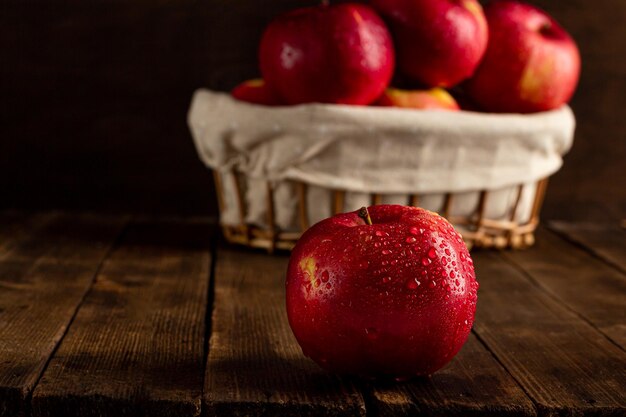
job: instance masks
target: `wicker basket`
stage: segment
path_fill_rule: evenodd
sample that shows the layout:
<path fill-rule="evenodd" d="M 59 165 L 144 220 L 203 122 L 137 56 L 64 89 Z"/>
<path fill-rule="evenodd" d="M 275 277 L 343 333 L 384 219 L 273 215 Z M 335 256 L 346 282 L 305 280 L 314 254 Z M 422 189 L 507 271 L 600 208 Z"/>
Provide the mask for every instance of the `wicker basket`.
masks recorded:
<path fill-rule="evenodd" d="M 548 182 L 547 178 L 536 182 L 529 218 L 523 222 L 516 220 L 524 188 L 529 185 L 520 184 L 516 186 L 516 199 L 509 211 L 507 219 L 490 219 L 485 214 L 490 191 L 486 190 L 480 191 L 478 203 L 474 212 L 467 216 L 450 216 L 450 209 L 455 197 L 454 193 L 445 193 L 442 207 L 438 210 L 439 214 L 448 219 L 461 233 L 467 246 L 471 248 L 476 247 L 504 249 L 509 248 L 519 249 L 528 247 L 534 244 L 534 232 L 539 223 L 539 215 Z M 267 211 L 266 228 L 245 222 L 247 209 L 241 183 L 246 180 L 245 175 L 234 170 L 226 177 L 220 174 L 217 170 L 213 170 L 214 177 L 220 211 L 224 211 L 224 180 L 229 177 L 233 182 L 239 214 L 239 225 L 222 225 L 223 234 L 228 242 L 266 250 L 271 253 L 277 249 L 291 250 L 302 233 L 311 226 L 307 205 L 308 184 L 300 182 L 292 182 L 298 194 L 297 212 L 300 231 L 282 231 L 277 227 L 275 219 L 275 203 L 274 186 L 270 181 L 265 181 Z M 340 213 L 344 211 L 345 190 L 330 190 L 332 194 L 331 213 Z M 406 205 L 419 206 L 421 196 L 413 194 L 406 196 Z M 371 205 L 380 204 L 384 198 L 381 194 L 370 194 Z"/>
<path fill-rule="evenodd" d="M 547 184 L 547 178 L 560 168 L 563 156 L 572 146 L 575 118 L 569 107 L 528 115 L 463 112 L 425 112 L 352 106 L 313 104 L 273 108 L 242 103 L 225 94 L 201 89 L 194 94 L 188 120 L 195 146 L 202 161 L 213 170 L 223 232 L 229 242 L 272 251 L 277 249 L 290 250 L 303 232 L 316 222 L 337 213 L 356 210 L 365 205 L 402 204 L 421 207 L 438 212 L 455 226 L 470 247 L 499 248 L 523 248 L 532 245 Z"/>

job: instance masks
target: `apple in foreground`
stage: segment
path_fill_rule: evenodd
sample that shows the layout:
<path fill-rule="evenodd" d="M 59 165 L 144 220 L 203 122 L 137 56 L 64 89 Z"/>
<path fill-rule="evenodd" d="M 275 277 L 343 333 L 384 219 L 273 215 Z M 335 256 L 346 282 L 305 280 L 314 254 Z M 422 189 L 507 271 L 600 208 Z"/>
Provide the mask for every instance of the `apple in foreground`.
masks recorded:
<path fill-rule="evenodd" d="M 380 106 L 389 107 L 395 107 L 419 109 L 429 109 L 450 110 L 454 111 L 459 110 L 459 106 L 453 97 L 445 90 L 441 88 L 434 88 L 427 90 L 405 90 L 394 88 L 388 88 L 385 92 L 379 99 L 376 104 Z"/>
<path fill-rule="evenodd" d="M 378 98 L 388 85 L 395 67 L 395 54 L 391 35 L 381 18 L 367 5 L 346 3 L 334 5 L 324 5 L 297 9 L 280 16 L 270 23 L 262 36 L 259 52 L 259 60 L 262 75 L 271 88 L 288 104 L 296 104 L 313 102 L 343 104 L 368 105 Z"/>
<path fill-rule="evenodd" d="M 270 106 L 276 106 L 282 104 L 278 97 L 267 85 L 263 79 L 252 79 L 244 82 L 235 87 L 231 92 L 231 94 L 235 99 L 246 102 L 256 104 Z"/>
<path fill-rule="evenodd" d="M 305 232 L 294 248 L 289 263 L 286 282 L 287 310 L 290 325 L 304 353 L 324 368 L 332 372 L 372 377 L 387 377 L 405 379 L 418 375 L 430 375 L 448 363 L 463 346 L 473 325 L 478 287 L 471 258 L 461 237 L 443 217 L 419 208 L 395 205 L 379 205 L 344 214 L 339 214 L 318 223 Z"/>
<path fill-rule="evenodd" d="M 476 0 L 372 0 L 371 4 L 383 17 L 388 23 L 395 40 L 398 69 L 407 77 L 431 87 L 451 87 L 468 78 L 473 74 L 484 54 L 487 46 L 488 36 L 487 24 L 480 3 Z"/>
<path fill-rule="evenodd" d="M 556 21 L 541 10 L 529 5 L 513 1 L 501 1 L 492 3 L 486 7 L 485 11 L 489 26 L 490 42 L 484 59 L 473 78 L 467 82 L 467 90 L 472 99 L 485 110 L 495 112 L 510 112 L 525 113 L 543 111 L 557 108 L 569 101 L 575 90 L 580 75 L 580 56 L 577 46 L 570 36 Z"/>

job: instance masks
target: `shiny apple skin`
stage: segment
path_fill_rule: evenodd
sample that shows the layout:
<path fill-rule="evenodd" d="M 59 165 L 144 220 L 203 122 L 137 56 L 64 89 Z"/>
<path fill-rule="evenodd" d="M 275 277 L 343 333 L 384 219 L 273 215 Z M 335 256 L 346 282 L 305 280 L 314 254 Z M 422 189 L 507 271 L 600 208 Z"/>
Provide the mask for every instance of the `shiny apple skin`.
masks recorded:
<path fill-rule="evenodd" d="M 551 110 L 559 107 L 568 102 L 572 96 L 578 83 L 580 72 L 580 55 L 576 44 L 567 32 L 551 17 L 543 11 L 527 4 L 511 1 L 500 1 L 492 3 L 485 8 L 490 34 L 490 43 L 484 59 L 473 77 L 467 84 L 467 91 L 472 99 L 484 110 L 492 112 L 527 113 Z"/>
<path fill-rule="evenodd" d="M 446 91 L 440 88 L 434 88 L 427 90 L 406 90 L 393 88 L 389 88 L 385 92 L 377 101 L 376 105 L 384 107 L 395 107 L 428 110 L 439 110 L 456 111 L 460 110 L 459 106 L 455 99 Z"/>
<path fill-rule="evenodd" d="M 267 85 L 263 79 L 252 79 L 243 82 L 235 87 L 231 92 L 232 97 L 238 100 L 254 104 L 269 106 L 277 106 L 283 104 L 279 98 Z"/>
<path fill-rule="evenodd" d="M 261 73 L 270 86 L 288 105 L 314 102 L 340 104 L 369 105 L 383 92 L 390 82 L 395 66 L 395 54 L 391 35 L 381 18 L 367 5 L 346 3 L 334 5 L 324 5 L 298 9 L 282 15 L 269 24 L 264 33 L 260 44 L 259 57 Z"/>
<path fill-rule="evenodd" d="M 423 209 L 393 205 L 380 205 L 368 208 L 374 225 L 368 225 L 354 212 L 337 215 L 318 223 L 305 232 L 292 252 L 286 280 L 287 311 L 290 325 L 304 353 L 329 372 L 362 376 L 404 379 L 419 375 L 430 375 L 448 363 L 461 348 L 467 339 L 474 321 L 478 287 L 471 258 L 460 236 L 444 218 Z"/>
<path fill-rule="evenodd" d="M 476 0 L 372 0 L 371 4 L 383 17 L 388 23 L 394 38 L 396 47 L 398 69 L 407 77 L 428 87 L 451 87 L 470 77 L 476 69 L 486 50 L 488 41 L 487 23 L 480 3 Z"/>

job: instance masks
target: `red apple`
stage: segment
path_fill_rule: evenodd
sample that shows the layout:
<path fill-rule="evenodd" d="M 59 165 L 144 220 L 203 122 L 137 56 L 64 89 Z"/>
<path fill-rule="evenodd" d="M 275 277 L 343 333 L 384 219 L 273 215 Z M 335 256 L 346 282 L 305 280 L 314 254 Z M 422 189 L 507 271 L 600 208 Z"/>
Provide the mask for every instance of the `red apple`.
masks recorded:
<path fill-rule="evenodd" d="M 385 92 L 379 99 L 376 104 L 380 106 L 402 107 L 403 108 L 424 109 L 459 110 L 459 106 L 455 100 L 446 90 L 439 88 L 433 88 L 429 90 L 404 90 L 393 88 L 389 88 Z"/>
<path fill-rule="evenodd" d="M 466 341 L 474 320 L 478 286 L 471 259 L 461 237 L 445 219 L 421 208 L 393 205 L 369 207 L 370 224 L 366 210 L 336 215 L 318 223 L 304 233 L 292 252 L 286 279 L 287 311 L 290 325 L 304 353 L 328 371 L 374 377 L 391 377 L 403 379 L 418 375 L 432 374 L 451 360 Z"/>
<path fill-rule="evenodd" d="M 570 100 L 578 82 L 580 70 L 580 56 L 577 46 L 570 36 L 556 21 L 541 10 L 529 5 L 512 1 L 500 1 L 489 4 L 485 10 L 489 26 L 490 41 L 486 55 L 475 75 L 467 84 L 468 94 L 485 110 L 495 112 L 514 112 L 525 113 L 549 110 L 559 107 Z"/>
<path fill-rule="evenodd" d="M 269 24 L 262 38 L 259 52 L 260 66 L 263 77 L 285 102 L 292 104 L 313 102 L 368 105 L 378 98 L 388 85 L 394 71 L 395 57 L 391 36 L 381 18 L 367 5 L 345 3 L 331 6 L 327 5 L 298 9 L 280 16 Z"/>
<path fill-rule="evenodd" d="M 471 76 L 477 67 L 486 50 L 488 37 L 487 25 L 481 6 L 477 0 L 372 0 L 371 4 L 388 22 L 395 39 L 399 70 L 408 77 L 432 87 L 451 87 Z"/>
<path fill-rule="evenodd" d="M 235 87 L 231 92 L 231 95 L 235 98 L 239 100 L 255 104 L 274 106 L 282 104 L 280 100 L 277 96 L 267 85 L 263 79 L 252 79 L 244 82 Z"/>

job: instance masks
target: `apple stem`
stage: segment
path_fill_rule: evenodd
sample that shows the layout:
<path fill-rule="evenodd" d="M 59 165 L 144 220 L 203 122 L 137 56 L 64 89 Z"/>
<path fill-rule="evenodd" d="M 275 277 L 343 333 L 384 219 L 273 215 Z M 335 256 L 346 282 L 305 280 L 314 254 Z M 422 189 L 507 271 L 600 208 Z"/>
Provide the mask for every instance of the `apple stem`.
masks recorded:
<path fill-rule="evenodd" d="M 365 221 L 367 225 L 371 225 L 373 224 L 368 210 L 367 207 L 362 207 L 359 211 L 358 215 Z"/>

